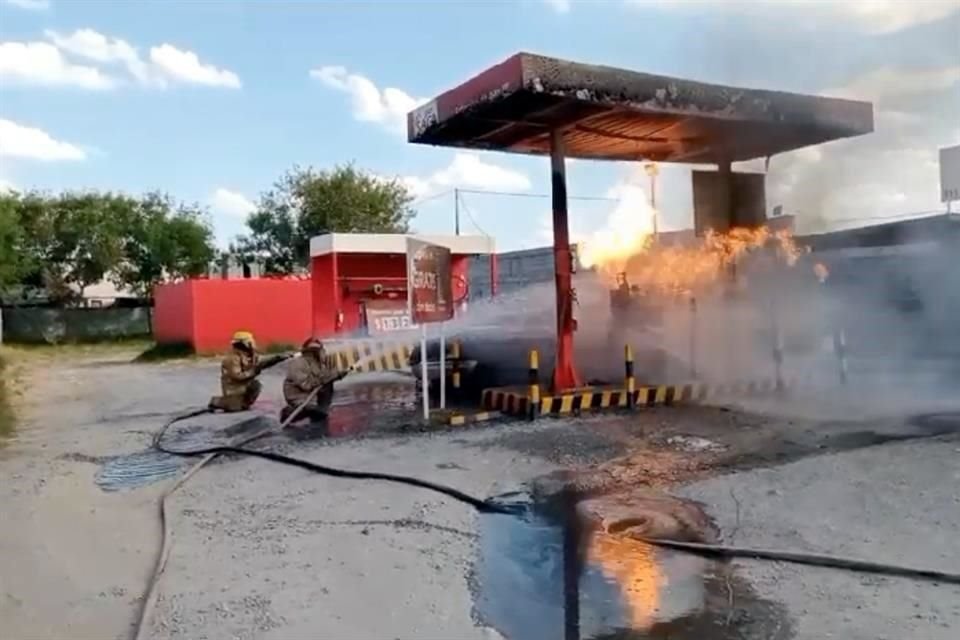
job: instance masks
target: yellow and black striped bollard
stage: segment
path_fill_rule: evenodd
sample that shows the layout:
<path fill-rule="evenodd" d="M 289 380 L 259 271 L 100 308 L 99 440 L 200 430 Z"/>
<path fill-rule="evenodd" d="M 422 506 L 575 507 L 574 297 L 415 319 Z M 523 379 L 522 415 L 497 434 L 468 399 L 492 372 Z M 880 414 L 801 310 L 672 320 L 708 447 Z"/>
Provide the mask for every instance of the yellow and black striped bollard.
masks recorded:
<path fill-rule="evenodd" d="M 625 347 L 625 390 L 627 397 L 627 406 L 631 408 L 635 406 L 636 400 L 636 382 L 634 374 L 634 359 L 632 347 L 628 344 Z"/>
<path fill-rule="evenodd" d="M 540 407 L 539 363 L 539 355 L 537 349 L 531 349 L 529 353 L 528 386 L 527 403 L 528 404 L 527 411 L 529 419 L 534 419 L 539 415 Z"/>
<path fill-rule="evenodd" d="M 462 356 L 462 349 L 460 340 L 453 340 L 451 347 L 451 383 L 454 398 L 460 398 L 461 380 L 460 361 Z"/>

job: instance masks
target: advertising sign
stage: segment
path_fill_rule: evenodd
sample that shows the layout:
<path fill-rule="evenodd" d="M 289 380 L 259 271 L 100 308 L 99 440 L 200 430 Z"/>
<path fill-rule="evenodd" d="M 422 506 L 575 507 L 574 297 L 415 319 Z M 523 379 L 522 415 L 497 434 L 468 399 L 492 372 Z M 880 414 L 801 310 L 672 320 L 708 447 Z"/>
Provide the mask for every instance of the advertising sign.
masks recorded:
<path fill-rule="evenodd" d="M 697 236 L 703 236 L 709 228 L 718 233 L 724 233 L 735 227 L 755 228 L 766 223 L 765 174 L 735 172 L 731 174 L 731 184 L 725 186 L 723 177 L 718 171 L 696 170 L 692 172 L 694 208 L 694 227 Z M 726 186 L 733 192 L 728 193 Z"/>
<path fill-rule="evenodd" d="M 408 306 L 402 301 L 380 301 L 372 300 L 365 303 L 366 323 L 369 335 L 376 335 L 410 330 L 414 328 Z"/>
<path fill-rule="evenodd" d="M 454 308 L 451 274 L 451 254 L 449 249 L 407 237 L 407 260 L 408 298 L 411 318 L 415 324 L 442 322 L 453 318 Z"/>

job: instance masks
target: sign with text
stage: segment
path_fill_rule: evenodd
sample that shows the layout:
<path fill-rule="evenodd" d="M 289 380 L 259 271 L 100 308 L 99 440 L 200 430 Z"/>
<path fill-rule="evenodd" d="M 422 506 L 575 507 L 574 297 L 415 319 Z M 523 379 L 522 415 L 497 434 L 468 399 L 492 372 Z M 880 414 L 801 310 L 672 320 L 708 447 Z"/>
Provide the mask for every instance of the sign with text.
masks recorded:
<path fill-rule="evenodd" d="M 447 321 L 452 318 L 454 314 L 451 273 L 451 254 L 450 249 L 407 237 L 407 258 L 408 300 L 411 318 L 415 324 Z"/>
<path fill-rule="evenodd" d="M 371 300 L 364 303 L 368 334 L 373 335 L 411 330 L 415 327 L 411 318 L 408 305 L 402 301 L 377 301 Z"/>

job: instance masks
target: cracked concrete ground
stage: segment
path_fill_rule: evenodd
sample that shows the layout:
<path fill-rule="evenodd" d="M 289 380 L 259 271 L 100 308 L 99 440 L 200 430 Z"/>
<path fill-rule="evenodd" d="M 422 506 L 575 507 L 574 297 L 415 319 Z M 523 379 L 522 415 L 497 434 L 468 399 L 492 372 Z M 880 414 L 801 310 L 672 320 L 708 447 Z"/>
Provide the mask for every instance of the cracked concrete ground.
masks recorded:
<path fill-rule="evenodd" d="M 795 545 L 833 553 L 874 554 L 915 564 L 947 564 L 960 520 L 955 438 L 877 445 L 886 436 L 924 437 L 900 415 L 872 416 L 869 421 L 849 419 L 851 409 L 839 406 L 835 415 L 779 417 L 772 406 L 752 410 L 680 406 L 628 414 L 500 424 L 431 433 L 379 433 L 366 437 L 281 444 L 290 453 L 320 463 L 420 476 L 481 496 L 513 490 L 560 469 L 579 469 L 584 482 L 603 489 L 623 482 L 667 487 L 699 480 L 684 490 L 703 501 L 725 531 L 733 529 L 729 490 L 733 488 L 743 506 L 736 541 Z M 254 459 L 229 459 L 202 470 L 174 500 L 174 545 L 151 626 L 153 638 L 496 638 L 496 634 L 475 617 L 468 577 L 478 547 L 476 516 L 464 506 L 431 493 L 385 483 L 333 479 Z M 207 360 L 154 365 L 129 364 L 129 354 L 62 361 L 53 377 L 43 366 L 26 370 L 18 433 L 0 452 L 4 481 L 0 486 L 0 618 L 4 637 L 130 638 L 159 542 L 157 501 L 168 482 L 110 494 L 99 490 L 93 479 L 104 457 L 141 451 L 169 413 L 204 402 L 217 385 L 216 363 Z M 742 570 L 762 596 L 785 604 L 798 637 L 943 637 L 957 626 L 955 589 L 769 564 L 743 563 Z M 270 372 L 259 410 L 275 413 L 280 395 L 280 373 Z M 717 444 L 701 448 L 697 437 Z M 352 420 L 373 420 L 360 412 Z"/>

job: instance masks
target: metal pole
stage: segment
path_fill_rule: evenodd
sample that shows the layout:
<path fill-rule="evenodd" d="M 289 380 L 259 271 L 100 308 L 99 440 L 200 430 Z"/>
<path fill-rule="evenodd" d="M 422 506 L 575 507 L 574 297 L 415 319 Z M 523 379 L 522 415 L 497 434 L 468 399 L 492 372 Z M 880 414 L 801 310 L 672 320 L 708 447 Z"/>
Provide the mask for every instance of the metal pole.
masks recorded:
<path fill-rule="evenodd" d="M 564 609 L 564 640 L 580 640 L 580 606 L 579 581 L 581 570 L 581 551 L 580 528 L 577 516 L 576 493 L 568 488 L 561 493 L 563 526 L 563 587 Z"/>
<path fill-rule="evenodd" d="M 777 298 L 775 293 L 771 300 L 771 306 L 770 310 L 771 318 L 771 325 L 773 336 L 773 346 L 772 353 L 774 362 L 776 390 L 781 391 L 784 389 L 783 366 L 783 341 L 779 318 Z"/>
<path fill-rule="evenodd" d="M 421 382 L 423 418 L 425 421 L 429 419 L 429 386 L 427 360 L 428 360 L 427 347 L 427 333 L 426 322 L 421 322 L 421 368 L 422 384 Z"/>
<path fill-rule="evenodd" d="M 697 379 L 697 331 L 698 327 L 697 320 L 697 303 L 695 295 L 690 297 L 690 323 L 689 346 L 689 362 L 691 379 Z"/>
<path fill-rule="evenodd" d="M 460 236 L 460 213 L 459 206 L 460 202 L 459 189 L 455 188 L 454 190 L 455 210 L 455 235 Z"/>
<path fill-rule="evenodd" d="M 650 195 L 651 207 L 653 215 L 653 227 L 654 241 L 658 240 L 659 228 L 658 213 L 656 207 L 656 174 L 651 172 L 650 179 Z"/>
<path fill-rule="evenodd" d="M 439 333 L 440 355 L 439 363 L 440 373 L 440 408 L 445 410 L 446 406 L 446 344 L 444 327 L 445 323 L 441 322 L 439 325 Z"/>
<path fill-rule="evenodd" d="M 555 368 L 553 378 L 553 388 L 557 391 L 579 387 L 579 380 L 574 363 L 573 344 L 573 335 L 574 329 L 571 260 L 564 158 L 563 133 L 554 129 L 551 133 L 551 170 L 556 300 L 557 322 L 557 346 Z"/>

